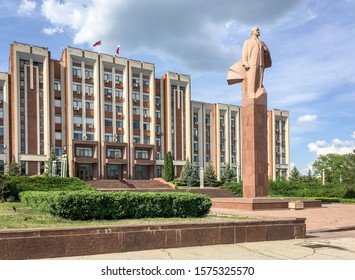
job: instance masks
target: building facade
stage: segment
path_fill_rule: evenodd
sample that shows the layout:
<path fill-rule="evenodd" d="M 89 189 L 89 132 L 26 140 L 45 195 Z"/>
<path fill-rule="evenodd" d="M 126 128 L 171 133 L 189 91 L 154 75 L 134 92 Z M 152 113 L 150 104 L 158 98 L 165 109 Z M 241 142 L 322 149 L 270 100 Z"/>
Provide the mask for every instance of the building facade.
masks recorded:
<path fill-rule="evenodd" d="M 189 160 L 197 170 L 211 161 L 219 178 L 223 175 L 224 168 L 229 164 L 239 175 L 241 168 L 241 107 L 232 105 L 203 103 L 191 100 L 191 87 L 190 76 L 169 72 L 159 79 L 155 77 L 155 64 L 69 47 L 64 49 L 61 60 L 52 60 L 48 49 L 15 42 L 10 46 L 10 73 L 0 73 L 0 173 L 6 172 L 6 165 L 11 162 L 18 162 L 21 166 L 22 174 L 31 175 L 42 174 L 52 148 L 60 160 L 61 155 L 68 157 L 69 175 L 86 180 L 113 179 L 147 179 L 163 176 L 164 154 L 170 151 L 174 157 L 175 176 L 178 177 L 186 161 Z M 289 174 L 288 111 L 273 110 L 269 112 L 269 139 L 274 144 L 269 143 L 270 177 Z M 286 138 L 280 145 L 275 140 Z M 276 130 L 277 122 L 280 131 Z"/>

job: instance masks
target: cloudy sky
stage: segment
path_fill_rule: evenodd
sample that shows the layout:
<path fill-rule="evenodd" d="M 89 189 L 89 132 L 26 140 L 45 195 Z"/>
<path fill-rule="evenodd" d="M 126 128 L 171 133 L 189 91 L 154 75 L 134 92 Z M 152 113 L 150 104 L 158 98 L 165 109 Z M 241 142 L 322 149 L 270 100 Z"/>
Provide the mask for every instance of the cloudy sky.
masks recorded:
<path fill-rule="evenodd" d="M 226 86 L 226 69 L 240 58 L 242 45 L 253 25 L 261 28 L 261 38 L 268 46 L 271 51 L 273 66 L 265 71 L 264 85 L 268 93 L 268 107 L 291 111 L 291 162 L 299 169 L 306 172 L 318 155 L 329 153 L 348 153 L 355 149 L 355 4 L 355 0 L 266 0 L 262 1 L 252 0 L 151 0 L 147 1 L 139 0 L 1 0 L 0 5 L 0 71 L 8 71 L 9 46 L 13 41 L 48 47 L 54 60 L 61 58 L 61 47 L 70 46 L 93 50 L 92 43 L 102 40 L 102 45 L 94 50 L 114 55 L 116 47 L 120 43 L 122 57 L 155 63 L 157 78 L 169 71 L 190 74 L 192 81 L 192 100 L 241 105 L 240 85 Z"/>

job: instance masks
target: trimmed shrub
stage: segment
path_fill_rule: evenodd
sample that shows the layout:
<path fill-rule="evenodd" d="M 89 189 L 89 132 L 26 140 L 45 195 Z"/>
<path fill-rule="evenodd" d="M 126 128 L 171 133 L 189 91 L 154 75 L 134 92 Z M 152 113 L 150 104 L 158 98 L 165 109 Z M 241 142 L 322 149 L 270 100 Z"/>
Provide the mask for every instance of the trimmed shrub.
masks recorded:
<path fill-rule="evenodd" d="M 18 198 L 18 193 L 25 191 L 65 191 L 88 190 L 94 190 L 91 186 L 85 182 L 77 178 L 71 177 L 65 177 L 67 178 L 59 177 L 35 176 L 30 177 L 20 176 L 6 176 L 8 180 L 9 180 L 16 190 L 12 195 Z"/>
<path fill-rule="evenodd" d="M 171 217 L 202 217 L 208 213 L 212 204 L 209 196 L 198 194 L 170 192 L 162 193 L 145 193 L 123 192 L 112 193 L 108 192 L 86 191 L 55 192 L 22 192 L 20 195 L 21 201 L 37 210 L 47 212 L 53 215 L 72 220 L 88 220 L 140 218 Z"/>

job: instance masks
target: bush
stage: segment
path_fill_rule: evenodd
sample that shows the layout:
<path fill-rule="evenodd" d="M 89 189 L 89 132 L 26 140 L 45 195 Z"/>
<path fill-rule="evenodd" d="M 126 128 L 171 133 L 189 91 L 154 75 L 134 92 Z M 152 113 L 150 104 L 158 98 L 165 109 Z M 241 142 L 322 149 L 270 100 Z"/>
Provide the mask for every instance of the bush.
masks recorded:
<path fill-rule="evenodd" d="M 9 181 L 16 187 L 16 192 L 15 196 L 18 197 L 18 192 L 29 191 L 64 191 L 87 190 L 92 190 L 91 186 L 78 178 L 70 177 L 62 178 L 64 177 L 58 177 L 36 176 L 29 177 L 21 176 L 7 176 Z"/>
<path fill-rule="evenodd" d="M 211 201 L 208 196 L 199 194 L 169 192 L 163 193 L 145 193 L 123 192 L 112 193 L 108 192 L 84 191 L 57 192 L 22 192 L 20 195 L 21 201 L 37 210 L 47 212 L 53 215 L 72 220 L 88 220 L 140 218 L 169 217 L 201 217 L 207 214 L 211 206 Z"/>
<path fill-rule="evenodd" d="M 4 175 L 0 175 L 0 201 L 7 201 L 12 200 L 18 198 L 18 191 L 14 183 L 9 179 L 11 177 Z"/>
<path fill-rule="evenodd" d="M 230 182 L 225 184 L 221 187 L 229 190 L 230 190 L 230 191 L 238 196 L 242 196 L 243 187 L 242 186 L 242 182 L 239 183 L 235 182 Z"/>

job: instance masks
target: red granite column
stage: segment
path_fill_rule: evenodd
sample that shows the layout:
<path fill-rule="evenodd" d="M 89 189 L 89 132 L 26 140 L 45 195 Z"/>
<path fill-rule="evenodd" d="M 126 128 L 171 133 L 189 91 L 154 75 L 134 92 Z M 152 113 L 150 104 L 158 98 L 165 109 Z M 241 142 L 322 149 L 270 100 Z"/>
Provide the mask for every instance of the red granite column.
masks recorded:
<path fill-rule="evenodd" d="M 243 198 L 250 198 L 268 196 L 268 178 L 267 141 L 267 95 L 265 92 L 256 98 L 248 98 L 243 92 L 242 97 L 242 168 L 243 190 Z"/>

